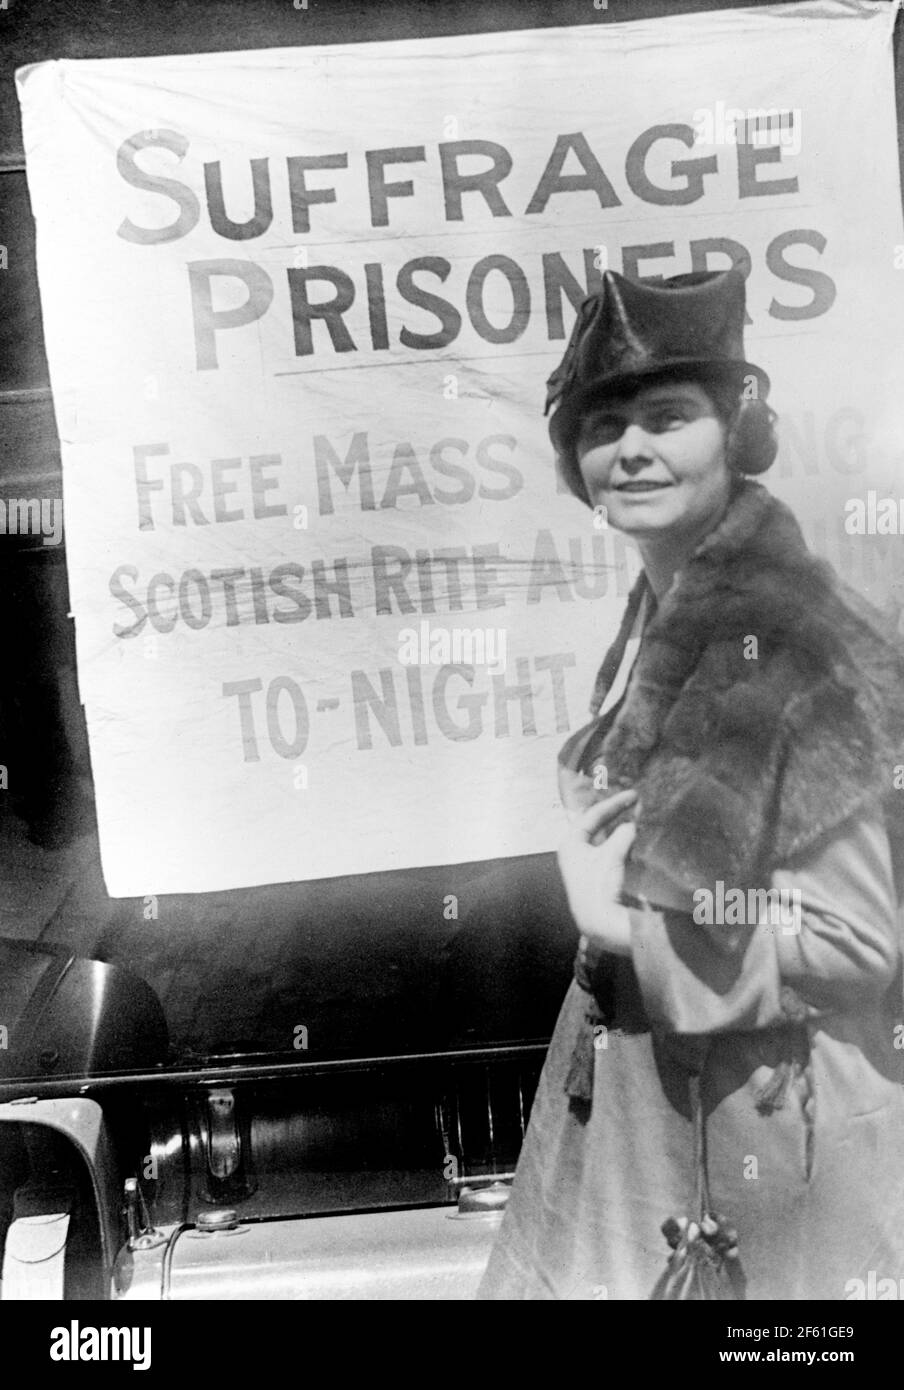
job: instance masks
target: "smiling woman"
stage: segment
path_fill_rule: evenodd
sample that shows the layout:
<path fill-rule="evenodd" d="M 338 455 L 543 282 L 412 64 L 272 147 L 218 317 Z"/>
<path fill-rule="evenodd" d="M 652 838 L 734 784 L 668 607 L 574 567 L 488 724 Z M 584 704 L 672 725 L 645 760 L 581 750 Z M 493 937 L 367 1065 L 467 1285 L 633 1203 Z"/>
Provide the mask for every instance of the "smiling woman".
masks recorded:
<path fill-rule="evenodd" d="M 904 834 L 890 772 L 904 757 L 904 653 L 881 633 L 880 620 L 806 548 L 791 512 L 748 476 L 766 469 L 776 452 L 766 375 L 743 357 L 744 285 L 738 271 L 678 277 L 654 289 L 611 274 L 581 308 L 564 360 L 550 381 L 551 433 L 568 487 L 638 544 L 644 567 L 596 682 L 591 723 L 570 736 L 560 755 L 560 786 L 573 825 L 559 851 L 560 869 L 580 942 L 575 967 L 540 1082 L 511 1197 L 480 1295 L 500 1299 L 840 1298 L 871 1269 L 903 1267 L 904 1105 L 899 1024 L 902 951 L 897 920 Z M 759 908 L 778 893 L 794 899 L 792 922 Z M 717 908 L 700 916 L 700 897 Z"/>
<path fill-rule="evenodd" d="M 654 383 L 629 396 L 620 395 L 589 415 L 578 436 L 579 469 L 593 505 L 605 505 L 613 527 L 639 538 L 669 527 L 689 540 L 701 539 L 727 504 L 731 479 L 725 460 L 725 444 L 731 416 L 720 419 L 717 405 L 700 383 L 679 380 Z"/>

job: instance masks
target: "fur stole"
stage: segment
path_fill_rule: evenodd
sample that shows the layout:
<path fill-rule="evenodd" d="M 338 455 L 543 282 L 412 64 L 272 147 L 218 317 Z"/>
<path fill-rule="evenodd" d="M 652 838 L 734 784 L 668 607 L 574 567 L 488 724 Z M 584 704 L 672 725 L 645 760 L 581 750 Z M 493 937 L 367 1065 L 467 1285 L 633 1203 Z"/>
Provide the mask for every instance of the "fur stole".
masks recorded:
<path fill-rule="evenodd" d="M 792 513 L 759 483 L 740 481 L 721 523 L 709 533 L 674 581 L 647 627 L 618 716 L 594 721 L 571 737 L 560 755 L 561 768 L 586 784 L 589 764 L 605 764 L 609 793 L 626 786 L 637 787 L 636 832 L 625 888 L 662 905 L 688 910 L 695 891 L 719 881 L 736 888 L 768 887 L 773 868 L 790 865 L 853 815 L 883 807 L 901 884 L 904 790 L 894 788 L 896 766 L 904 765 L 904 649 L 882 629 L 878 615 L 808 550 Z M 617 667 L 611 651 L 600 675 L 611 681 Z M 646 581 L 642 575 L 628 604 L 631 612 Z"/>

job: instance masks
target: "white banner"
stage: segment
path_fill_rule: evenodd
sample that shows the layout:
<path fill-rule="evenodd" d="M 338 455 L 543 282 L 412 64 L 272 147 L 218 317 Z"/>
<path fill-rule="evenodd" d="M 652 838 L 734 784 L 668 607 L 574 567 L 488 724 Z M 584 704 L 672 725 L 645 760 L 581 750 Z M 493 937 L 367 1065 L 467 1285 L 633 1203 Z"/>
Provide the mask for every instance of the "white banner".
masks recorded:
<path fill-rule="evenodd" d="M 891 483 L 899 467 L 904 261 L 891 50 L 892 7 L 829 1 L 616 24 L 403 42 L 161 58 L 41 63 L 18 73 L 48 355 L 62 449 L 67 555 L 107 886 L 113 896 L 199 891 L 548 851 L 561 834 L 554 753 L 585 717 L 591 684 L 638 564 L 631 550 L 556 485 L 542 411 L 545 378 L 560 359 L 578 301 L 606 267 L 650 278 L 739 262 L 748 269 L 748 355 L 770 371 L 787 435 L 773 486 L 792 502 L 819 544 L 866 589 L 871 574 L 843 544 L 846 500 Z M 887 593 L 894 566 L 883 565 L 872 587 Z"/>

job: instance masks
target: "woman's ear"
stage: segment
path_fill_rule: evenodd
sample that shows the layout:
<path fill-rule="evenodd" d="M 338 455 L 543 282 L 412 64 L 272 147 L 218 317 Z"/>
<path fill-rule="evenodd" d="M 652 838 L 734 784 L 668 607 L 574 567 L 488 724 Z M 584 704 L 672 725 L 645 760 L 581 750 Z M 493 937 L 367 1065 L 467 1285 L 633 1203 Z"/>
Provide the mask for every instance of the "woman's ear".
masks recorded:
<path fill-rule="evenodd" d="M 763 399 L 741 401 L 736 415 L 729 428 L 726 450 L 726 458 L 729 468 L 735 473 L 753 475 L 765 472 L 774 462 L 779 447 L 775 429 L 776 414 Z"/>

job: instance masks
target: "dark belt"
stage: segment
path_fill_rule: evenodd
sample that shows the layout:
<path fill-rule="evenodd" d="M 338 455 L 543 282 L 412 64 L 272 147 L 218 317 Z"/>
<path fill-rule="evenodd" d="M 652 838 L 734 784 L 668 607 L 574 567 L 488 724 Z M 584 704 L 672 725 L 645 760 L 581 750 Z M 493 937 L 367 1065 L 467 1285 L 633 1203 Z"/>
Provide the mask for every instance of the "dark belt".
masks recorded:
<path fill-rule="evenodd" d="M 584 1019 L 576 1037 L 564 1088 L 571 1101 L 588 1113 L 592 1103 L 595 1054 L 600 1036 L 606 1038 L 609 1031 L 638 1034 L 652 1031 L 631 959 L 602 950 L 591 942 L 578 948 L 574 964 L 574 978 L 585 994 Z M 793 988 L 786 985 L 781 988 L 781 1007 L 787 1023 L 780 1030 L 788 1053 L 756 1096 L 756 1106 L 762 1115 L 783 1108 L 793 1077 L 807 1071 L 809 1064 L 809 1039 L 806 1024 L 808 1007 Z"/>
<path fill-rule="evenodd" d="M 611 1031 L 637 1034 L 650 1032 L 650 1024 L 644 1008 L 640 989 L 631 959 L 608 952 L 589 943 L 578 949 L 574 964 L 574 978 L 585 994 L 584 1019 L 576 1039 L 565 1083 L 565 1091 L 573 1101 L 589 1106 L 592 1100 L 594 1057 L 599 1038 Z"/>

